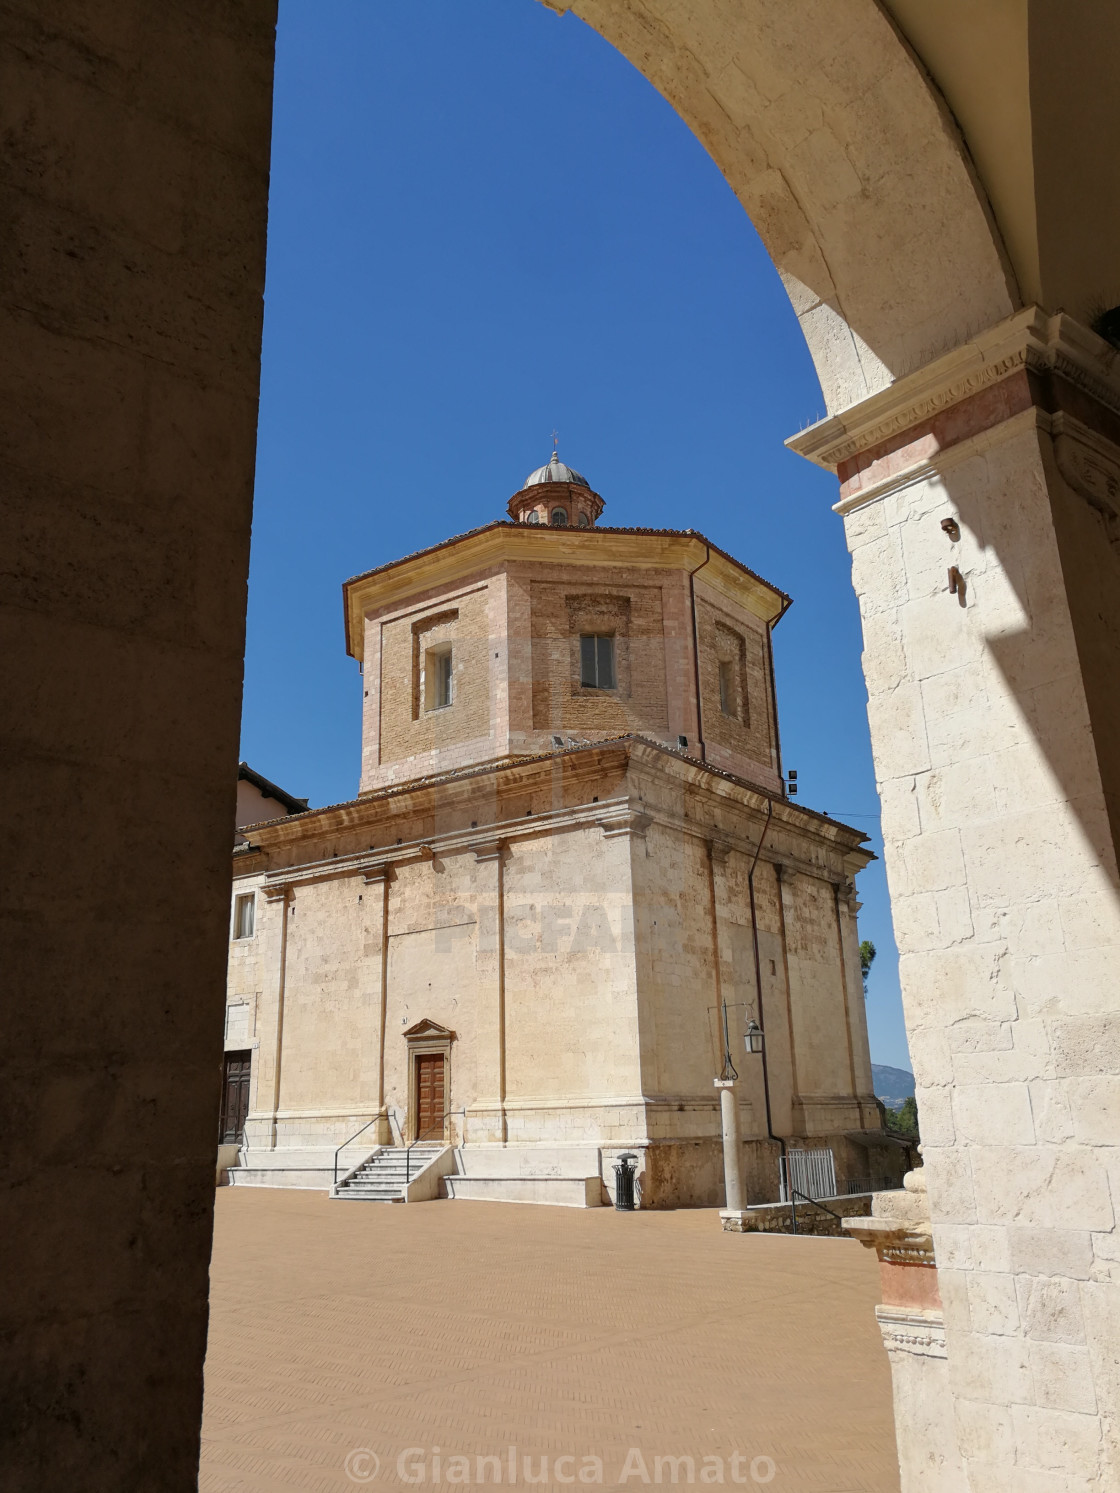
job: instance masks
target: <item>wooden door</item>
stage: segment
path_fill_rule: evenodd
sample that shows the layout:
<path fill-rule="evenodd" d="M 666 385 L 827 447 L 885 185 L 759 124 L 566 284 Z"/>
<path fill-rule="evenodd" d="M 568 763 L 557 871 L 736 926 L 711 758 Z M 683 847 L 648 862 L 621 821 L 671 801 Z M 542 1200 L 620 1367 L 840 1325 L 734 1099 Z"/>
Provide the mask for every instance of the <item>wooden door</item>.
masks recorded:
<path fill-rule="evenodd" d="M 417 1117 L 415 1138 L 419 1140 L 436 1140 L 443 1137 L 442 1122 L 446 1111 L 445 1096 L 445 1058 L 443 1054 L 417 1054 L 416 1061 Z"/>
<path fill-rule="evenodd" d="M 241 1142 L 248 1109 L 251 1067 L 251 1051 L 225 1053 L 223 1097 L 220 1127 L 220 1143 Z"/>

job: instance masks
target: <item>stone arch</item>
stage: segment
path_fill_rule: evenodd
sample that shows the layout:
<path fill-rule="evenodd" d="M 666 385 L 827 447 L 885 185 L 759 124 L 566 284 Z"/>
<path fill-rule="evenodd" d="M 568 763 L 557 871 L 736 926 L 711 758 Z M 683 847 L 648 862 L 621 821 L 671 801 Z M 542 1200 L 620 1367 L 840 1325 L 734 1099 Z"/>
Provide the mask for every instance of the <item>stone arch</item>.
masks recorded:
<path fill-rule="evenodd" d="M 543 0 L 553 9 L 579 16 L 626 56 L 669 101 L 711 154 L 760 234 L 786 286 L 814 360 L 829 413 L 845 408 L 1011 314 L 1021 302 L 983 191 L 953 118 L 913 52 L 876 0 L 740 0 L 683 6 L 668 0 Z"/>

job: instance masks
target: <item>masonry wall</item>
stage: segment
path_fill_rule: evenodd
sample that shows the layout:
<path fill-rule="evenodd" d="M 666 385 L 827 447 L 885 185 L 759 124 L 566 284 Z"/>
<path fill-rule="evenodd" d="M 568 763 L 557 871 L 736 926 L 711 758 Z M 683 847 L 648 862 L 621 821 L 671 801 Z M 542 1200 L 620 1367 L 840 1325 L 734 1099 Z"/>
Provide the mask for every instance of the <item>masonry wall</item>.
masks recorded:
<path fill-rule="evenodd" d="M 5 912 L 9 936 L 3 962 L 10 1017 L 0 1063 L 10 1122 L 5 1124 L 4 1398 L 8 1430 L 0 1450 L 0 1482 L 10 1487 L 187 1490 L 196 1484 L 219 1089 L 230 842 L 234 811 L 265 248 L 274 3 L 158 4 L 119 0 L 110 5 L 5 5 L 0 61 L 3 107 L 0 440 L 4 556 Z"/>
<path fill-rule="evenodd" d="M 697 577 L 696 622 L 700 668 L 700 689 L 707 760 L 720 767 L 750 777 L 755 775 L 759 766 L 776 776 L 779 767 L 767 628 L 757 616 L 717 593 L 704 594 L 703 577 Z M 732 663 L 733 691 L 726 710 L 721 700 L 720 661 Z"/>
<path fill-rule="evenodd" d="M 638 733 L 676 748 L 682 737 L 690 754 L 700 755 L 691 596 L 684 570 L 521 561 L 462 577 L 452 585 L 425 589 L 381 612 L 369 612 L 364 623 L 362 791 L 511 754 L 533 755 L 553 750 L 555 735 L 568 742 Z M 697 618 L 703 689 L 703 731 L 709 761 L 774 790 L 780 787 L 766 626 L 751 611 L 713 591 L 698 599 Z M 579 641 L 582 633 L 609 633 L 615 638 L 616 686 L 607 689 L 582 686 Z M 426 649 L 444 643 L 454 650 L 453 704 L 429 710 L 421 673 Z M 734 715 L 721 710 L 718 663 L 729 643 L 741 653 Z"/>
<path fill-rule="evenodd" d="M 505 746 L 496 716 L 500 710 L 499 666 L 504 650 L 503 600 L 504 577 L 483 573 L 444 593 L 423 594 L 386 614 L 366 618 L 362 790 L 498 756 Z M 425 667 L 427 652 L 442 645 L 451 646 L 453 669 L 451 705 L 433 709 Z"/>
<path fill-rule="evenodd" d="M 259 887 L 257 935 L 230 944 L 230 1009 L 254 1024 L 255 1057 L 249 1147 L 331 1148 L 385 1107 L 393 1114 L 392 1138 L 411 1134 L 408 1031 L 426 1021 L 450 1032 L 448 1102 L 457 1141 L 641 1148 L 647 1204 L 718 1203 L 722 1173 L 715 1077 L 720 1068 L 719 992 L 729 1001 L 753 1184 L 760 1198 L 775 1194 L 776 1155 L 766 1133 L 760 1063 L 741 1050 L 748 1011 L 765 1019 L 777 1134 L 822 1136 L 831 1145 L 841 1130 L 878 1122 L 852 1099 L 835 907 L 813 899 L 815 872 L 842 880 L 866 859 L 850 830 L 814 836 L 810 817 L 784 804 L 773 849 L 803 871 L 780 885 L 775 861 L 761 859 L 755 879 L 765 1010 L 756 1001 L 747 874 L 765 817 L 739 788 L 673 756 L 657 756 L 657 770 L 626 768 L 630 747 L 595 756 L 578 754 L 485 776 L 402 792 L 260 831 L 264 854 L 234 888 Z M 835 1060 L 825 1072 L 828 1112 L 806 1127 L 797 1089 L 787 978 L 794 969 L 794 1005 Z M 784 925 L 823 918 L 821 966 L 787 957 Z M 338 863 L 375 846 L 369 859 L 392 863 L 387 883 Z M 385 981 L 384 1090 L 380 1085 L 382 969 Z M 715 836 L 728 853 L 714 866 L 707 848 Z M 334 832 L 324 826 L 352 815 L 358 823 Z M 841 1177 L 851 1159 L 836 1145 Z M 281 894 L 285 867 L 295 879 Z"/>
<path fill-rule="evenodd" d="M 1118 1247 L 1116 964 L 1120 949 L 1116 860 L 1098 750 L 1110 753 L 1110 710 L 1099 692 L 1103 616 L 1091 615 L 1115 566 L 1104 523 L 1054 479 L 1053 452 L 1029 403 L 1023 412 L 957 447 L 943 466 L 881 490 L 845 518 L 864 626 L 869 705 L 908 1034 L 914 1069 L 960 1445 L 971 1487 L 1112 1487 L 1120 1467 L 1115 1429 L 1120 1422 Z M 1069 601 L 1061 574 L 1067 563 L 1085 575 L 1085 594 Z M 949 563 L 966 578 L 963 596 L 945 589 Z M 962 536 L 954 543 L 940 526 L 956 519 Z"/>

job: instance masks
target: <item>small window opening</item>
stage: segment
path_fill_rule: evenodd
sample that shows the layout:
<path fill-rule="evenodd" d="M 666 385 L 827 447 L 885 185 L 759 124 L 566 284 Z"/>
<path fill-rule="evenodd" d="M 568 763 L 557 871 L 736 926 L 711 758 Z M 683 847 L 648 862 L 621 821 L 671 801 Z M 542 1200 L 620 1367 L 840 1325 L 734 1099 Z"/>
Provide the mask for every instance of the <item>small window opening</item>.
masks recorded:
<path fill-rule="evenodd" d="M 589 520 L 588 515 L 584 512 L 580 512 L 578 516 L 578 527 L 589 527 Z"/>
<path fill-rule="evenodd" d="M 616 683 L 614 642 L 614 635 L 584 634 L 580 636 L 581 686 L 603 689 L 613 689 Z"/>
<path fill-rule="evenodd" d="M 425 657 L 425 708 L 429 711 L 445 708 L 452 704 L 453 671 L 452 666 L 452 649 L 450 645 L 427 650 Z"/>
<path fill-rule="evenodd" d="M 734 662 L 730 660 L 721 660 L 719 664 L 719 685 L 721 710 L 724 714 L 734 718 L 738 717 L 738 702 L 735 675 L 736 671 Z"/>
<path fill-rule="evenodd" d="M 535 510 L 531 510 L 527 516 L 526 522 L 531 525 L 540 525 L 540 514 Z"/>
<path fill-rule="evenodd" d="M 255 895 L 251 893 L 239 895 L 235 898 L 234 913 L 234 939 L 246 939 L 254 937 L 255 925 Z"/>
<path fill-rule="evenodd" d="M 568 526 L 568 516 L 566 510 L 561 507 L 555 507 L 551 513 L 551 524 L 554 526 Z"/>

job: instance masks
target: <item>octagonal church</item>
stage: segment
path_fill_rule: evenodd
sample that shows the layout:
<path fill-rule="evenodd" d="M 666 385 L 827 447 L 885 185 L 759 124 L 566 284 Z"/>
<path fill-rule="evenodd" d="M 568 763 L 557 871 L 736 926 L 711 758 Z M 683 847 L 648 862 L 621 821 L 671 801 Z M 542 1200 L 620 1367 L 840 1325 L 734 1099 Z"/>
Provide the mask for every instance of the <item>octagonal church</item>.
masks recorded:
<path fill-rule="evenodd" d="M 749 1201 L 777 1198 L 782 1151 L 829 1153 L 839 1188 L 886 1184 L 903 1170 L 873 1096 L 856 921 L 855 875 L 871 858 L 863 834 L 790 800 L 781 767 L 771 635 L 790 598 L 696 531 L 605 527 L 602 498 L 555 454 L 509 500 L 507 517 L 357 576 L 343 585 L 347 649 L 362 666 L 362 782 L 355 800 L 241 827 L 234 863 L 221 1164 L 232 1183 L 333 1187 L 338 1197 L 482 1197 L 589 1205 L 609 1201 L 618 1153 L 636 1153 L 641 1206 L 716 1205 L 724 1200 L 719 1077 L 735 1073 Z"/>

